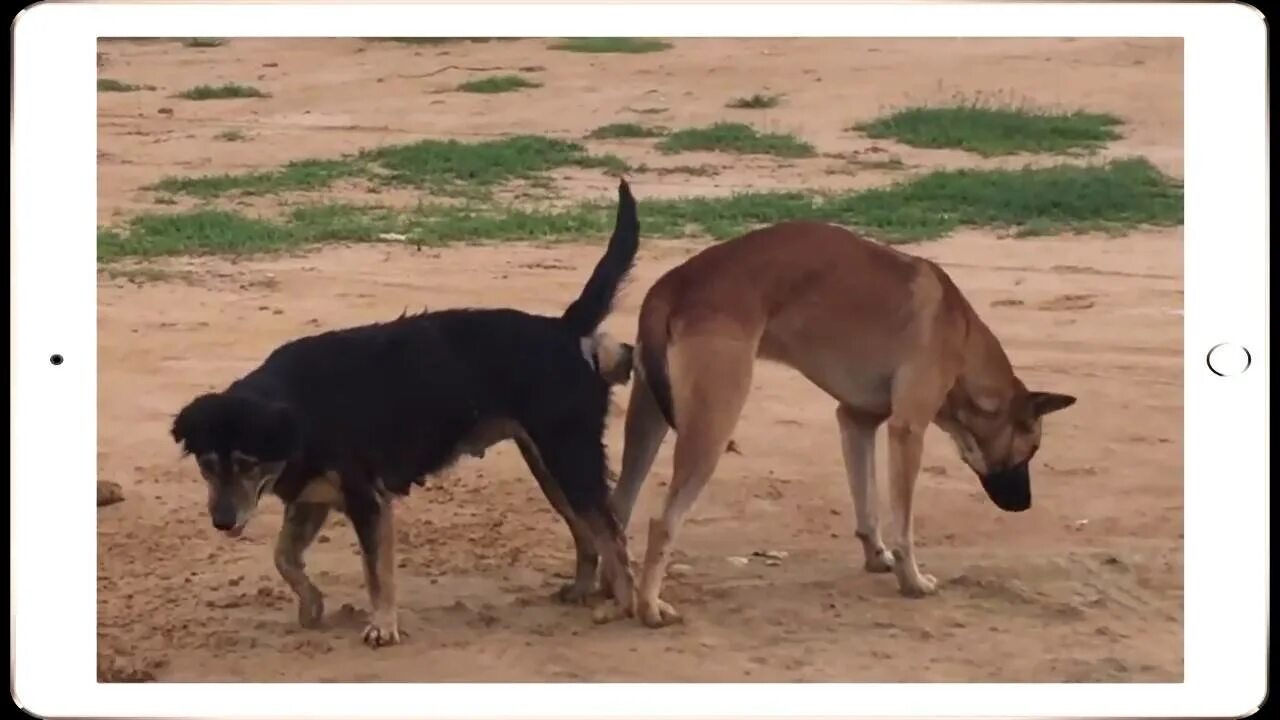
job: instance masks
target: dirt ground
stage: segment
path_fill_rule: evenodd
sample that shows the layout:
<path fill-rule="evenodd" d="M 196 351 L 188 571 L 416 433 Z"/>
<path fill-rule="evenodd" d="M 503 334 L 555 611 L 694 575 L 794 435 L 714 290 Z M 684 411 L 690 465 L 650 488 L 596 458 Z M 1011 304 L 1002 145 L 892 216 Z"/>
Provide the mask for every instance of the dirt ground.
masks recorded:
<path fill-rule="evenodd" d="M 210 527 L 196 465 L 181 459 L 166 431 L 172 414 L 195 394 L 223 386 L 293 336 L 396 316 L 405 308 L 500 304 L 556 314 L 575 296 L 601 251 L 601 244 L 466 246 L 435 250 L 365 244 L 253 259 L 178 259 L 107 269 L 99 282 L 99 477 L 119 483 L 126 499 L 99 511 L 98 605 L 100 678 L 175 681 L 1181 681 L 1183 674 L 1182 229 L 1103 236 L 1006 239 L 989 230 L 970 230 L 907 249 L 942 262 L 998 334 L 1027 384 L 1076 394 L 1079 404 L 1047 421 L 1045 444 L 1035 464 L 1035 507 L 1016 516 L 996 510 L 940 432 L 929 435 L 917 503 L 917 554 L 942 589 L 928 600 L 904 600 L 891 577 L 862 571 L 831 401 L 786 368 L 762 364 L 736 437 L 743 454 L 726 456 L 685 526 L 666 595 L 687 616 L 684 624 L 654 631 L 630 621 L 595 627 L 587 609 L 557 605 L 549 596 L 573 568 L 571 540 L 511 446 L 465 461 L 402 503 L 399 513 L 400 615 L 406 643 L 374 652 L 360 644 L 358 616 L 366 601 L 353 532 L 334 521 L 308 555 L 308 570 L 327 597 L 328 627 L 298 629 L 291 597 L 270 558 L 281 507 L 271 500 L 241 538 L 229 541 Z M 426 137 L 476 138 L 521 132 L 578 138 L 600 124 L 639 119 L 679 127 L 733 118 L 799 134 L 825 153 L 893 153 L 906 170 L 841 170 L 830 157 L 788 162 L 712 155 L 667 159 L 632 141 L 591 144 L 634 162 L 719 165 L 716 176 L 633 175 L 643 219 L 644 198 L 776 187 L 866 187 L 932 168 L 1047 162 L 1044 158 L 984 159 L 953 151 L 909 149 L 842 130 L 887 108 L 982 92 L 1118 114 L 1127 125 L 1103 156 L 1143 155 L 1172 175 L 1182 176 L 1182 52 L 1179 40 L 681 40 L 670 51 L 643 55 L 583 55 L 546 50 L 543 40 L 424 47 L 363 41 L 235 39 L 222 48 L 194 49 L 175 42 L 105 42 L 102 76 L 158 86 L 159 91 L 99 95 L 100 222 L 158 210 L 141 187 L 164 176 L 247 170 Z M 658 275 L 701 246 L 689 242 L 643 242 L 636 272 L 607 328 L 629 340 L 642 294 Z M 512 97 L 439 93 L 474 73 L 445 67 L 537 67 L 545 88 Z M 168 96 L 193 84 L 250 81 L 273 94 L 269 99 L 189 103 Z M 659 506 L 670 469 L 669 439 L 641 499 L 630 534 L 633 558 L 642 555 L 647 519 Z M 615 181 L 592 170 L 553 174 L 567 196 L 609 198 Z M 756 92 L 785 93 L 781 107 L 763 111 L 726 110 L 726 99 Z M 620 465 L 625 392 L 617 393 L 608 438 L 612 466 Z M 781 565 L 727 560 L 765 550 L 787 551 Z M 228 128 L 248 133 L 245 143 L 213 139 Z"/>

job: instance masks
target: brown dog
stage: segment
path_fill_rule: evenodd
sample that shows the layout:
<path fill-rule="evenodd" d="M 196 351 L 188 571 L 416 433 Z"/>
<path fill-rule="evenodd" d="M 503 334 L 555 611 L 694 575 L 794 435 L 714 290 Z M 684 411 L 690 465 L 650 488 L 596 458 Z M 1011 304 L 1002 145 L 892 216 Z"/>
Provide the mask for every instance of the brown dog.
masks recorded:
<path fill-rule="evenodd" d="M 676 531 L 726 449 L 749 390 L 757 356 L 793 367 L 838 401 L 836 416 L 867 571 L 895 571 L 902 594 L 916 598 L 934 592 L 936 580 L 919 572 L 913 553 L 912 502 L 927 427 L 937 423 L 955 442 L 964 461 L 977 473 L 988 496 L 1002 510 L 1019 512 L 1031 506 L 1029 463 L 1040 445 L 1042 416 L 1074 404 L 1074 396 L 1029 391 L 1015 374 L 999 342 L 945 272 L 934 263 L 899 252 L 832 225 L 796 221 L 764 228 L 705 250 L 662 276 L 646 295 L 641 308 L 636 352 L 640 361 L 626 420 L 623 466 L 612 500 L 623 527 L 669 426 L 677 430 L 672 480 L 662 515 L 652 520 L 637 604 L 640 619 L 654 628 L 679 619 L 676 611 L 659 597 L 665 568 Z M 881 539 L 874 474 L 874 436 L 881 424 L 888 425 L 890 504 L 894 522 L 889 553 Z"/>

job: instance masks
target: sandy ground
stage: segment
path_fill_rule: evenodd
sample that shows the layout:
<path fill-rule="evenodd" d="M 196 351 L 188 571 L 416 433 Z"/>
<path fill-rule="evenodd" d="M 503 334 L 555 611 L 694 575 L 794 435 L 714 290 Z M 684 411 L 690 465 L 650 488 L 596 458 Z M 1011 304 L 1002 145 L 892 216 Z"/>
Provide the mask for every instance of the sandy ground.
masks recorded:
<path fill-rule="evenodd" d="M 656 632 L 631 621 L 594 627 L 585 609 L 557 605 L 549 597 L 573 566 L 569 535 L 510 446 L 462 463 L 404 502 L 399 512 L 401 627 L 410 634 L 403 645 L 374 652 L 361 645 L 356 611 L 366 603 L 353 533 L 345 522 L 332 522 L 307 559 L 332 615 L 325 630 L 296 628 L 292 597 L 272 566 L 271 549 L 281 509 L 272 501 L 236 542 L 216 534 L 205 517 L 203 484 L 166 435 L 170 417 L 186 400 L 246 372 L 279 343 L 304 333 L 388 318 L 406 308 L 501 304 L 556 314 L 577 292 L 601 250 L 598 243 L 415 250 L 396 246 L 335 247 L 297 255 L 249 259 L 180 259 L 111 268 L 100 275 L 100 478 L 120 483 L 126 500 L 99 510 L 99 677 L 180 681 L 1180 681 L 1183 675 L 1182 230 L 1139 231 L 1122 238 L 1069 237 L 1014 241 L 977 229 L 909 249 L 942 262 L 1000 336 L 1027 383 L 1078 395 L 1079 405 L 1050 419 L 1035 472 L 1037 504 L 1027 513 L 1007 516 L 992 506 L 941 433 L 930 434 L 918 495 L 917 542 L 924 570 L 939 577 L 942 591 L 925 601 L 900 598 L 892 577 L 862 572 L 831 400 L 786 368 L 762 364 L 736 437 L 743 454 L 726 456 L 685 526 L 667 593 L 688 621 Z M 735 117 L 799 134 L 834 156 L 789 163 L 715 156 L 663 158 L 635 141 L 591 145 L 649 165 L 715 163 L 720 173 L 709 178 L 648 173 L 632 178 L 643 211 L 644 198 L 765 187 L 858 187 L 882 184 L 928 168 L 1020 164 L 1044 159 L 983 160 L 958 152 L 913 150 L 841 130 L 888 107 L 981 92 L 1119 114 L 1128 125 L 1105 155 L 1142 154 L 1175 176 L 1182 172 L 1182 56 L 1180 43 L 1154 40 L 681 41 L 669 52 L 631 57 L 548 52 L 541 41 L 426 47 L 352 41 L 242 40 L 221 48 L 192 49 L 173 42 L 105 42 L 103 76 L 158 86 L 155 92 L 100 95 L 100 220 L 106 224 L 155 207 L 141 187 L 165 175 L 236 171 L 425 137 L 480 137 L 526 132 L 577 138 L 600 124 L 639 118 L 677 127 Z M 630 339 L 641 294 L 658 275 L 699 247 L 692 242 L 646 242 L 633 280 L 606 326 Z M 440 93 L 471 74 L 445 67 L 536 67 L 545 88 L 518 97 Z M 188 103 L 167 96 L 199 82 L 251 82 L 273 93 L 270 99 Z M 630 535 L 636 557 L 671 470 L 669 440 L 641 499 Z M 567 196 L 609 196 L 614 180 L 580 170 L 556 175 Z M 783 106 L 756 114 L 723 109 L 726 99 L 759 91 L 785 93 Z M 847 160 L 868 152 L 896 155 L 906 170 L 851 169 Z M 608 440 L 614 468 L 620 463 L 624 392 L 617 395 Z M 789 553 L 780 566 L 727 561 L 764 549 Z M 249 134 L 246 143 L 213 139 L 228 128 Z"/>

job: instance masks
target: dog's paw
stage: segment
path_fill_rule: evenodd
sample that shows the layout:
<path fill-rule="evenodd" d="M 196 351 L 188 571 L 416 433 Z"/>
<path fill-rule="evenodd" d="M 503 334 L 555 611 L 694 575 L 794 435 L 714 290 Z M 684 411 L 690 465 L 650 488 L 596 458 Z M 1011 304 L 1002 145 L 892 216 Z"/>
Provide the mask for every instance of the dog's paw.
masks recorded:
<path fill-rule="evenodd" d="M 910 598 L 921 598 L 935 594 L 937 590 L 937 582 L 934 576 L 927 574 L 920 574 L 913 580 L 901 583 L 900 586 L 900 591 L 903 596 Z"/>
<path fill-rule="evenodd" d="M 553 599 L 561 603 L 571 605 L 582 605 L 586 604 L 592 593 L 591 586 L 573 582 L 564 584 L 553 595 Z"/>
<path fill-rule="evenodd" d="M 610 599 L 596 606 L 592 612 L 592 619 L 595 624 L 604 624 L 631 617 L 634 615 L 634 607 L 629 605 L 625 605 L 614 600 Z"/>
<path fill-rule="evenodd" d="M 394 619 L 382 619 L 375 617 L 365 628 L 363 634 L 363 642 L 371 648 L 377 648 L 397 644 L 401 641 L 401 634 Z"/>
<path fill-rule="evenodd" d="M 299 600 L 298 613 L 298 620 L 301 627 L 308 629 L 320 628 L 323 623 L 324 609 L 323 597 L 319 592 L 315 593 Z"/>
<path fill-rule="evenodd" d="M 864 566 L 866 571 L 872 573 L 885 573 L 892 572 L 894 568 L 894 563 L 892 555 L 886 548 L 880 548 L 871 554 L 867 555 Z"/>
<path fill-rule="evenodd" d="M 683 619 L 673 606 L 659 598 L 653 604 L 642 601 L 639 605 L 638 612 L 641 621 L 650 628 L 659 628 L 683 622 Z"/>

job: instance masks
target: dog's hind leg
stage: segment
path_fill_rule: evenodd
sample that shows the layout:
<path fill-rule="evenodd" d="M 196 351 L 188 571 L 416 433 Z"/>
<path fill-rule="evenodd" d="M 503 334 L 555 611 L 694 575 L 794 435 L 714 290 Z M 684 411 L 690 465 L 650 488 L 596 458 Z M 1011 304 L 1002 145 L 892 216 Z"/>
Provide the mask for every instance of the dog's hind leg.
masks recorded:
<path fill-rule="evenodd" d="M 571 509 L 587 529 L 600 557 L 602 575 L 610 584 L 612 600 L 596 608 L 593 616 L 598 623 L 633 614 L 634 608 L 634 578 L 628 554 L 625 534 L 619 525 L 610 504 L 608 483 L 605 478 L 607 466 L 603 445 L 600 440 L 600 427 L 565 432 L 562 428 L 549 432 L 533 433 L 531 437 L 551 477 L 562 491 Z"/>
<path fill-rule="evenodd" d="M 371 606 L 370 620 L 363 634 L 364 643 L 374 648 L 398 643 L 400 639 L 397 615 L 394 546 L 395 542 L 392 503 L 389 498 L 379 496 L 371 490 L 367 493 L 347 493 L 346 509 L 354 527 L 362 553 L 363 565 Z"/>
<path fill-rule="evenodd" d="M 640 588 L 637 600 L 637 612 L 643 622 L 650 627 L 660 627 L 680 620 L 674 608 L 661 599 L 660 594 L 670 550 L 683 519 L 710 478 L 724 453 L 750 390 L 757 340 L 718 335 L 695 335 L 671 346 L 672 388 L 679 419 L 671 484 L 665 502 L 662 516 L 651 520 Z"/>
<path fill-rule="evenodd" d="M 649 387 L 638 375 L 632 382 L 631 394 L 625 422 L 622 468 L 611 501 L 619 523 L 625 532 L 640 491 L 650 471 L 661 445 L 669 430 L 668 426 Z"/>
<path fill-rule="evenodd" d="M 277 539 L 274 557 L 276 567 L 281 575 L 297 596 L 299 601 L 298 614 L 299 623 L 305 628 L 316 628 L 322 623 L 324 609 L 323 596 L 306 574 L 303 553 L 314 540 L 322 527 L 330 510 L 327 505 L 316 503 L 291 503 L 286 506 L 283 523 Z"/>
<path fill-rule="evenodd" d="M 842 451 L 855 512 L 855 534 L 863 546 L 866 571 L 877 573 L 891 572 L 893 566 L 892 557 L 882 541 L 879 526 L 879 511 L 877 487 L 875 472 L 875 435 L 878 427 L 883 421 L 882 417 L 869 416 L 843 404 L 836 411 L 842 442 Z"/>
<path fill-rule="evenodd" d="M 591 531 L 570 506 L 564 493 L 545 465 L 535 445 L 526 437 L 516 436 L 516 443 L 525 461 L 548 500 L 565 521 L 569 528 L 574 542 L 576 555 L 575 576 L 573 582 L 562 586 L 555 596 L 560 600 L 567 603 L 581 603 L 586 601 L 594 587 L 599 557 Z"/>

